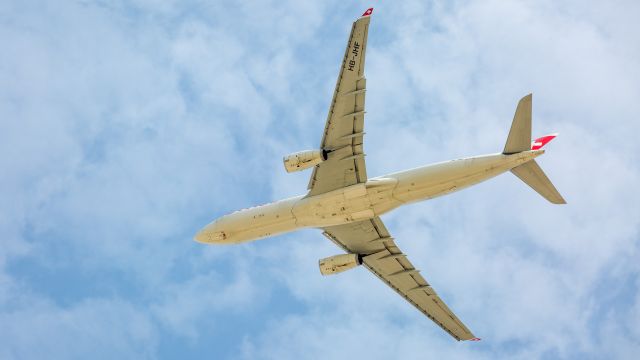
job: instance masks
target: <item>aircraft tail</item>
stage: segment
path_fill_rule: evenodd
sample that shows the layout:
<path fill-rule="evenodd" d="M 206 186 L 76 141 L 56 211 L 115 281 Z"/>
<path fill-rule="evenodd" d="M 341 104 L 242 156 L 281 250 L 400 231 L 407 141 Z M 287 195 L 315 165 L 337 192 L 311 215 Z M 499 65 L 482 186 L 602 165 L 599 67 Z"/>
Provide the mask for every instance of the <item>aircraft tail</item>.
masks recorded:
<path fill-rule="evenodd" d="M 503 153 L 508 155 L 525 151 L 535 150 L 539 150 L 547 143 L 557 136 L 557 134 L 551 134 L 537 139 L 532 142 L 531 137 L 532 101 L 532 94 L 528 94 L 519 101 L 505 147 Z M 566 204 L 566 202 L 539 166 L 535 160 L 531 160 L 510 170 L 510 171 L 550 202 L 556 204 Z"/>

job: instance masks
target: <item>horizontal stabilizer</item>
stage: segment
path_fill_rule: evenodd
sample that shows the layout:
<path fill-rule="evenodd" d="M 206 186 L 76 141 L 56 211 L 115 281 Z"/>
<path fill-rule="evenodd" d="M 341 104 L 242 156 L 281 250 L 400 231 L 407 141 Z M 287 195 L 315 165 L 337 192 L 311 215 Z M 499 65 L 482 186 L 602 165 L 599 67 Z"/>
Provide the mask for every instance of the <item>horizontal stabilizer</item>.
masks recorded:
<path fill-rule="evenodd" d="M 551 203 L 558 204 L 566 204 L 566 202 L 539 166 L 535 160 L 531 160 L 531 161 L 516 167 L 511 170 L 514 174 Z"/>

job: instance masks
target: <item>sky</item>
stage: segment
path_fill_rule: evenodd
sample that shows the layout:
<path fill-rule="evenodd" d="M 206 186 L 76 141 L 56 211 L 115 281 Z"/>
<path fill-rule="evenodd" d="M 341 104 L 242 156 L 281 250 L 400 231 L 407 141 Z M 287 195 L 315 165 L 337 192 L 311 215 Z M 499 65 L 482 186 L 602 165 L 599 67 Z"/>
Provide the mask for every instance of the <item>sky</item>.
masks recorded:
<path fill-rule="evenodd" d="M 159 1 L 1 1 L 0 7 L 0 359 L 164 359 L 437 358 L 460 359 L 633 359 L 640 351 L 640 120 L 640 3 L 636 1 L 417 1 Z M 382 217 L 398 244 L 457 315 L 483 341 L 458 343 L 361 267 L 329 278 L 320 276 L 317 259 L 342 253 L 314 228 L 236 246 L 207 246 L 193 241 L 193 235 L 208 222 L 233 210 L 305 193 L 310 171 L 287 175 L 282 164 L 283 155 L 318 146 L 351 22 L 370 6 L 374 6 L 367 51 L 366 160 L 369 177 L 449 159 L 502 151 L 518 99 L 533 92 L 533 136 L 560 132 L 538 161 L 569 204 L 554 207 L 509 173 L 460 192 L 398 209 Z"/>

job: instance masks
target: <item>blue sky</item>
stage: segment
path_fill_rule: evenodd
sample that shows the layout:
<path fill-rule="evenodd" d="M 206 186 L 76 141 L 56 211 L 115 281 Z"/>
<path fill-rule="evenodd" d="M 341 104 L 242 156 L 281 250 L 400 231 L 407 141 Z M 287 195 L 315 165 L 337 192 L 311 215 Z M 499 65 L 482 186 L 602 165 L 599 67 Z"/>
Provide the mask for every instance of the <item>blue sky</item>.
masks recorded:
<path fill-rule="evenodd" d="M 640 352 L 640 142 L 640 50 L 637 2 L 531 1 L 322 1 L 84 1 L 59 2 L 5 1 L 0 4 L 0 218 L 0 359 L 74 358 L 153 358 L 280 359 L 353 357 L 386 358 L 562 359 L 632 358 Z M 341 252 L 314 229 L 227 248 L 193 243 L 192 234 L 211 220 L 230 211 L 305 192 L 309 173 L 285 174 L 281 161 L 284 154 L 318 146 L 351 21 L 374 5 L 367 54 L 367 171 L 373 176 L 452 158 L 501 151 L 519 97 L 534 92 L 534 134 L 561 133 L 539 162 L 570 204 L 553 207 L 509 173 L 453 195 L 399 209 L 383 218 L 399 245 L 455 312 L 484 341 L 457 343 L 362 268 L 324 279 L 317 269 L 317 259 Z"/>

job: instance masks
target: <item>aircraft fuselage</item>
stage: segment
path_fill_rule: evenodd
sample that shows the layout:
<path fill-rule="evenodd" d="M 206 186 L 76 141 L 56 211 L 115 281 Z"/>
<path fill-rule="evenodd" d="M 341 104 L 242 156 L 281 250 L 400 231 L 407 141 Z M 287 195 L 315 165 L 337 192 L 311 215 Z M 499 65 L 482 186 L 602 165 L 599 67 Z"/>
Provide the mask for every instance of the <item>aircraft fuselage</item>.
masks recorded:
<path fill-rule="evenodd" d="M 544 153 L 544 150 L 532 150 L 509 155 L 500 153 L 452 160 L 369 179 L 366 183 L 358 184 L 314 196 L 298 196 L 263 205 L 241 210 L 221 217 L 209 224 L 196 235 L 196 240 L 203 243 L 234 244 L 255 240 L 309 227 L 319 228 L 359 221 L 381 215 L 402 205 L 433 198 L 454 192 L 496 176 L 522 164 Z"/>

